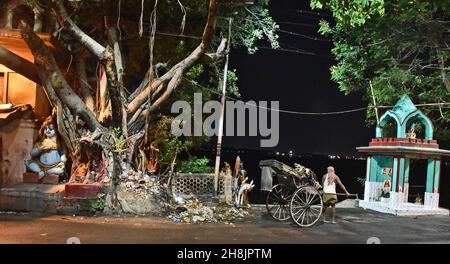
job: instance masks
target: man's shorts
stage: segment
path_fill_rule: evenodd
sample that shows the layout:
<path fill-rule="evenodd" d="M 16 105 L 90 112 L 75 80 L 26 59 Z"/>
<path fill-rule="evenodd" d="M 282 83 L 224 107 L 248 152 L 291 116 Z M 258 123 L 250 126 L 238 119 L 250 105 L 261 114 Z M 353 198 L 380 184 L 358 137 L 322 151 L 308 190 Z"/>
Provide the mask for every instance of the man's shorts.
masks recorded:
<path fill-rule="evenodd" d="M 337 195 L 335 194 L 330 194 L 324 193 L 323 196 L 323 200 L 324 206 L 329 207 L 327 206 L 333 205 L 338 201 L 337 199 Z"/>

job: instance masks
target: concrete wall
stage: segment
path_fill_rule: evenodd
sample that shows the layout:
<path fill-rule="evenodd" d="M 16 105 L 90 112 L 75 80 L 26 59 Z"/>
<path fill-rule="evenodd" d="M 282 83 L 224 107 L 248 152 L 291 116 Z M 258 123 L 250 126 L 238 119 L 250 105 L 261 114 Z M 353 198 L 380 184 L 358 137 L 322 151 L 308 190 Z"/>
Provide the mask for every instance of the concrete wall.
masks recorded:
<path fill-rule="evenodd" d="M 38 135 L 38 128 L 35 123 L 29 120 L 14 120 L 8 124 L 0 127 L 0 141 L 2 142 L 1 151 L 1 156 L 2 158 L 0 175 L 2 179 L 0 181 L 2 187 L 10 186 L 18 183 L 22 183 L 23 179 L 23 174 L 26 169 L 24 163 L 25 160 L 30 159 L 30 152 L 34 142 Z"/>
<path fill-rule="evenodd" d="M 5 103 L 11 103 L 14 105 L 24 104 L 28 104 L 32 106 L 34 111 L 36 115 L 39 119 L 43 119 L 51 114 L 51 107 L 49 103 L 46 95 L 42 87 L 41 87 L 32 81 L 19 74 L 12 71 L 4 66 L 0 64 L 0 72 L 2 72 L 5 79 L 4 84 L 8 86 L 7 94 L 8 95 L 4 94 L 5 99 Z"/>

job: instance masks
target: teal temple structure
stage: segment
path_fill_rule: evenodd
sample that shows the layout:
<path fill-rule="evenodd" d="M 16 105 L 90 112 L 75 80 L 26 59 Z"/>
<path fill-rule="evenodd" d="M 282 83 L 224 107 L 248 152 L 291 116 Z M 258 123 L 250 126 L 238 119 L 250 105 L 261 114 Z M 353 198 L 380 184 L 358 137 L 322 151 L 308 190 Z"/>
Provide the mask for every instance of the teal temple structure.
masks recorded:
<path fill-rule="evenodd" d="M 368 154 L 364 198 L 359 202 L 360 207 L 397 215 L 449 215 L 449 210 L 439 207 L 439 186 L 441 174 L 441 157 L 450 155 L 450 151 L 440 149 L 437 141 L 433 139 L 433 125 L 429 118 L 416 108 L 408 96 L 404 95 L 399 100 L 396 105 L 382 116 L 376 130 L 376 138 L 373 138 L 369 145 L 365 147 L 358 147 L 357 151 Z M 427 159 L 426 182 L 423 204 L 419 202 L 408 202 L 410 165 L 412 159 Z M 419 127 L 423 138 L 416 138 L 416 133 Z"/>

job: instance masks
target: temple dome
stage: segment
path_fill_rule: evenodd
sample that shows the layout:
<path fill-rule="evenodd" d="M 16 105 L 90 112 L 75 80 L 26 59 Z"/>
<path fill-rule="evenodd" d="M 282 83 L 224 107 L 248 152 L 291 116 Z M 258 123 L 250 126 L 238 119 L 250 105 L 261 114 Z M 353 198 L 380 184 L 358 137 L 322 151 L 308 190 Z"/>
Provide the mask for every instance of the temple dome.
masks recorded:
<path fill-rule="evenodd" d="M 397 102 L 395 106 L 390 110 L 385 113 L 380 119 L 380 123 L 377 129 L 377 137 L 382 137 L 382 131 L 386 124 L 390 121 L 394 120 L 396 124 L 397 128 L 397 138 L 405 138 L 406 136 L 407 126 L 410 121 L 416 122 L 420 122 L 424 126 L 425 130 L 425 139 L 429 140 L 433 139 L 433 126 L 431 120 L 418 109 L 407 95 L 403 95 Z"/>

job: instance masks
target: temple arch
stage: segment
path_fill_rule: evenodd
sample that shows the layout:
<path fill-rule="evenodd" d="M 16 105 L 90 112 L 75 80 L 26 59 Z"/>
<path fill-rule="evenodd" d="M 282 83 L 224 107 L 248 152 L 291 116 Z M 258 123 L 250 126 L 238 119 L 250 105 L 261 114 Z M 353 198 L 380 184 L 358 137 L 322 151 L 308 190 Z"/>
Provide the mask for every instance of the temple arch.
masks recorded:
<path fill-rule="evenodd" d="M 402 127 L 397 117 L 393 112 L 387 111 L 380 119 L 380 123 L 378 127 L 377 125 L 376 136 L 377 138 L 390 137 L 400 137 L 402 134 Z M 388 130 L 391 125 L 395 125 L 394 134 L 396 135 L 391 135 Z"/>
<path fill-rule="evenodd" d="M 0 23 L 0 27 L 3 27 L 7 29 L 18 29 L 20 26 L 20 20 L 23 19 L 31 26 L 33 27 L 37 18 L 42 20 L 42 16 L 38 16 L 36 11 L 40 11 L 40 8 L 34 8 L 39 10 L 34 10 L 23 0 L 5 0 L 4 3 L 0 9 L 0 17 L 1 15 Z"/>
<path fill-rule="evenodd" d="M 420 111 L 415 111 L 415 112 L 408 116 L 405 121 L 405 128 L 410 129 L 410 128 L 414 122 L 419 122 L 424 126 L 425 138 L 423 139 L 432 140 L 433 138 L 433 126 L 431 120 Z"/>
<path fill-rule="evenodd" d="M 23 20 L 29 25 L 34 28 L 34 17 L 35 15 L 32 9 L 28 6 L 24 4 L 21 5 L 17 5 L 13 10 L 12 24 L 12 28 L 17 29 L 21 28 L 20 21 Z"/>

